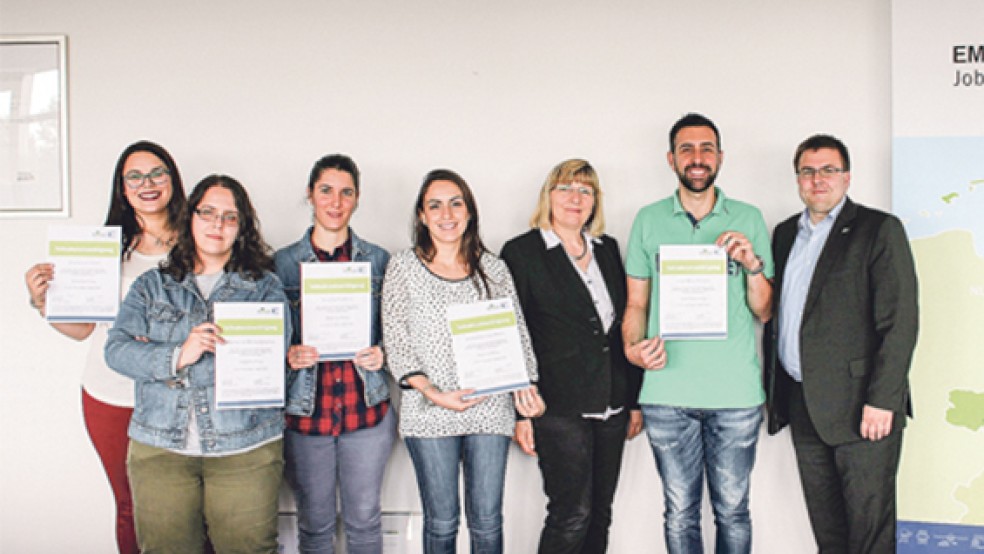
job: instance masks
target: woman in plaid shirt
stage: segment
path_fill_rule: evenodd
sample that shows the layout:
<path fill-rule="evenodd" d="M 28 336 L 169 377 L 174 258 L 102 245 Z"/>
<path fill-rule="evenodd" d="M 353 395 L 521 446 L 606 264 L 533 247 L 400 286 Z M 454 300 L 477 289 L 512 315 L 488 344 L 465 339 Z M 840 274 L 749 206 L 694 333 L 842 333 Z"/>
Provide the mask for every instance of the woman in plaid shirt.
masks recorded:
<path fill-rule="evenodd" d="M 278 251 L 274 261 L 289 300 L 295 329 L 288 355 L 289 377 L 285 443 L 286 476 L 297 501 L 300 550 L 305 553 L 334 553 L 337 495 L 340 495 L 348 554 L 378 554 L 382 552 L 381 511 L 380 494 L 385 467 L 396 436 L 396 417 L 390 406 L 384 354 L 380 346 L 379 301 L 380 289 L 389 254 L 380 247 L 360 239 L 348 226 L 359 200 L 359 171 L 353 159 L 336 153 L 317 160 L 311 172 L 306 193 L 313 209 L 314 223 L 297 242 Z M 352 360 L 320 361 L 317 348 L 301 343 L 300 299 L 300 263 L 327 262 L 370 262 L 372 277 L 372 345 L 359 351 Z"/>

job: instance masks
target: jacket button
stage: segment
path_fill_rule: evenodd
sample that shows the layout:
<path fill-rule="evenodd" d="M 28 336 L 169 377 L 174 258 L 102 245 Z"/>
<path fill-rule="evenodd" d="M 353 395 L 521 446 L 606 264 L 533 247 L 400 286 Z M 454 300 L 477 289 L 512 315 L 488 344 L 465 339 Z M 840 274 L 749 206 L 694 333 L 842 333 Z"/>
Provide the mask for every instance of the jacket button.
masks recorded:
<path fill-rule="evenodd" d="M 607 353 L 611 349 L 607 346 L 606 346 L 602 348 L 602 351 Z"/>

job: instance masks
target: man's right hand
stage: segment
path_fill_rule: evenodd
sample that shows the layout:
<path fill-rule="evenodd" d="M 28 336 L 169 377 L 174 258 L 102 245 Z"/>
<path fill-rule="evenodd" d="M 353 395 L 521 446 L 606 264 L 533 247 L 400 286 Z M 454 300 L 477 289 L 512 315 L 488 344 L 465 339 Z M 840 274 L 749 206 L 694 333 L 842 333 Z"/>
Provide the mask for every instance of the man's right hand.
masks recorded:
<path fill-rule="evenodd" d="M 626 356 L 631 363 L 646 370 L 659 370 L 666 366 L 667 358 L 664 342 L 658 337 L 648 339 L 644 339 L 630 346 L 626 347 L 625 352 Z"/>

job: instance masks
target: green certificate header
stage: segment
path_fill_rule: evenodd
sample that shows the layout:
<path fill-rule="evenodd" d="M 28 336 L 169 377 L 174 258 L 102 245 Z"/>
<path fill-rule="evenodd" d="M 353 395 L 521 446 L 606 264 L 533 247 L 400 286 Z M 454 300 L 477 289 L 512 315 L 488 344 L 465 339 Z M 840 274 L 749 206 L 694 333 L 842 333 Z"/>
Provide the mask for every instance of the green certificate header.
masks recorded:
<path fill-rule="evenodd" d="M 87 257 L 120 257 L 120 247 L 119 242 L 99 241 L 52 241 L 49 245 L 49 255 L 54 256 Z"/>
<path fill-rule="evenodd" d="M 259 335 L 283 335 L 284 331 L 284 324 L 282 319 L 272 319 L 259 318 L 255 319 L 229 319 L 215 322 L 222 330 L 222 334 L 232 336 Z"/>
<path fill-rule="evenodd" d="M 508 327 L 516 325 L 515 313 L 510 311 L 451 321 L 450 323 L 452 335 L 457 335 Z"/>
<path fill-rule="evenodd" d="M 665 275 L 714 275 L 726 273 L 726 261 L 708 260 L 668 260 L 662 263 L 661 273 Z"/>
<path fill-rule="evenodd" d="M 342 294 L 369 293 L 371 289 L 370 284 L 370 279 L 367 277 L 342 277 L 338 278 L 328 278 L 308 279 L 304 280 L 304 294 Z"/>

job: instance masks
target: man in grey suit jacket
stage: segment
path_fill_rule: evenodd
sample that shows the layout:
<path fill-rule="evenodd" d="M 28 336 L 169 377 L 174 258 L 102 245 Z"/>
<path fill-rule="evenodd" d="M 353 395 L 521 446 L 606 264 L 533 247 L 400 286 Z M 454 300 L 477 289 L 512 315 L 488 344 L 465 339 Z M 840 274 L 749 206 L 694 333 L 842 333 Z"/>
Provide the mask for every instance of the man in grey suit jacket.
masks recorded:
<path fill-rule="evenodd" d="M 798 146 L 794 158 L 800 196 L 807 208 L 778 225 L 773 235 L 776 315 L 766 333 L 767 366 L 766 386 L 770 434 L 790 425 L 811 524 L 821 553 L 895 553 L 896 477 L 906 414 L 911 415 L 907 377 L 917 334 L 918 313 L 916 276 L 910 248 L 901 222 L 892 215 L 853 203 L 846 195 L 850 182 L 850 159 L 844 143 L 828 135 L 814 135 Z"/>

